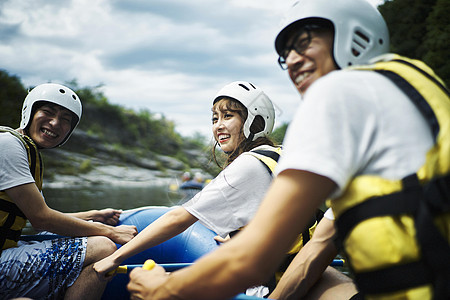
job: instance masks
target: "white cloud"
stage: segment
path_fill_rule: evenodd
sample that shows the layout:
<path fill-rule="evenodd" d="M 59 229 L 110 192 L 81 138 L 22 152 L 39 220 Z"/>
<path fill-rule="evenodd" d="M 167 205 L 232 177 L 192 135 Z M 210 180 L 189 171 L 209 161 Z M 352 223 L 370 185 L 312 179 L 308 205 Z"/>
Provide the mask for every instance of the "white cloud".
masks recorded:
<path fill-rule="evenodd" d="M 210 136 L 210 111 L 211 101 L 218 89 L 229 82 L 237 80 L 249 80 L 263 88 L 279 108 L 277 125 L 289 121 L 299 101 L 299 97 L 289 80 L 287 74 L 278 68 L 273 43 L 282 14 L 289 7 L 290 1 L 257 0 L 188 0 L 109 0 L 5 0 L 0 3 L 0 55 L 4 70 L 20 77 L 26 87 L 49 81 L 62 83 L 76 79 L 80 86 L 96 86 L 103 83 L 103 90 L 110 102 L 137 110 L 144 109 L 163 115 L 177 125 L 176 130 L 185 136 L 197 132 Z M 375 4 L 381 1 L 371 0 Z"/>

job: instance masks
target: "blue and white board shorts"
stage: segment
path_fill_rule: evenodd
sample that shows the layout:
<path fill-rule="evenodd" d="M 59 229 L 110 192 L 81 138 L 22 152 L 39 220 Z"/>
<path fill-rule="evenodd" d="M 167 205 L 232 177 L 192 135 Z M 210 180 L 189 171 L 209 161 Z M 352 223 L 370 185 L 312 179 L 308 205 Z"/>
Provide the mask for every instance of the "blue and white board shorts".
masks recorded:
<path fill-rule="evenodd" d="M 86 254 L 87 238 L 63 238 L 41 241 L 19 241 L 18 247 L 9 248 L 2 251 L 0 258 L 0 299 L 8 299 L 18 297 L 29 297 L 35 299 L 62 299 L 67 288 L 73 284 L 81 273 Z"/>

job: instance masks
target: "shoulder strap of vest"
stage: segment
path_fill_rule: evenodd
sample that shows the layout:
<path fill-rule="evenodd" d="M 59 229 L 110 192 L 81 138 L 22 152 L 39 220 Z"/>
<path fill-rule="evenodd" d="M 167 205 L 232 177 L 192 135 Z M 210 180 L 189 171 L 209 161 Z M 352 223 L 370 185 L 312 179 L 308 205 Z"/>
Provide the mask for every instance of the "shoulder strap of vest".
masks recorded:
<path fill-rule="evenodd" d="M 392 59 L 376 63 L 372 65 L 350 67 L 349 69 L 360 70 L 372 70 L 387 77 L 400 89 L 408 96 L 425 118 L 429 124 L 434 138 L 436 140 L 439 130 L 439 123 L 433 111 L 428 103 L 425 99 L 420 90 L 414 87 L 413 84 L 424 80 L 429 80 L 446 95 L 449 97 L 449 92 L 439 77 L 437 77 L 431 69 L 420 61 L 405 58 L 398 55 L 393 55 Z M 407 76 L 411 79 L 410 82 L 403 77 Z M 405 65 L 408 69 L 404 69 Z"/>
<path fill-rule="evenodd" d="M 33 140 L 29 137 L 21 134 L 15 130 L 9 127 L 4 126 L 0 126 L 0 132 L 8 132 L 18 138 L 24 145 L 27 151 L 28 159 L 30 170 L 37 186 L 42 191 L 42 187 L 43 167 L 42 158 Z"/>
<path fill-rule="evenodd" d="M 448 97 L 450 93 L 445 84 L 441 81 L 442 80 L 433 73 L 435 72 L 431 72 L 430 73 L 431 69 L 425 70 L 422 65 L 422 67 L 416 64 L 414 60 L 406 60 L 406 58 L 397 58 L 392 60 L 392 62 L 397 62 L 406 65 L 422 74 L 425 77 L 431 81 L 443 91 Z"/>
<path fill-rule="evenodd" d="M 9 212 L 4 222 L 0 227 L 0 255 L 3 248 L 4 244 L 7 239 L 12 240 L 17 242 L 19 240 L 22 230 L 14 230 L 10 228 L 14 223 L 17 216 L 22 217 L 20 218 L 26 219 L 26 217 L 22 211 L 18 208 L 16 204 L 2 199 L 0 199 L 0 210 L 7 212 Z"/>
<path fill-rule="evenodd" d="M 259 159 L 267 169 L 270 175 L 271 174 L 272 175 L 276 167 L 282 151 L 282 147 L 278 147 L 273 150 L 265 149 L 250 150 L 248 153 Z"/>

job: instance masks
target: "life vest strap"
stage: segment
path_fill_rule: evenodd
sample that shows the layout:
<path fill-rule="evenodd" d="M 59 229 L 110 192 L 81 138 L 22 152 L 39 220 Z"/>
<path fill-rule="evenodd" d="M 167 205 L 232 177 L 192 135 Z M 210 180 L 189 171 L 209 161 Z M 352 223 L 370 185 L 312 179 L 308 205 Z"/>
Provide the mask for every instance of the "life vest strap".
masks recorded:
<path fill-rule="evenodd" d="M 275 163 L 270 163 L 261 158 L 257 156 L 256 157 L 261 161 L 268 171 L 271 176 L 273 173 L 272 167 L 274 169 L 280 157 L 280 154 L 274 151 L 270 150 L 251 150 L 250 153 L 252 154 L 254 153 L 273 160 L 274 162 Z"/>
<path fill-rule="evenodd" d="M 432 180 L 422 188 L 419 183 L 415 184 L 416 180 L 416 174 L 412 174 L 402 179 L 404 190 L 387 195 L 371 198 L 362 203 L 347 210 L 336 220 L 336 225 L 339 234 L 338 241 L 338 246 L 340 246 L 348 234 L 356 225 L 365 220 L 376 217 L 397 215 L 406 214 L 415 214 L 419 207 L 419 202 L 424 198 L 434 212 L 446 212 L 450 211 L 450 174 Z M 419 197 L 421 194 L 424 197 Z"/>
<path fill-rule="evenodd" d="M 363 294 L 375 294 L 390 293 L 420 286 L 428 284 L 434 279 L 429 269 L 423 261 L 419 261 L 391 267 L 387 269 L 384 269 L 368 272 L 359 273 L 355 274 L 355 282 Z"/>
<path fill-rule="evenodd" d="M 280 156 L 277 152 L 268 150 L 253 150 L 250 152 L 252 152 L 266 156 L 271 158 L 277 162 L 279 161 Z"/>
<path fill-rule="evenodd" d="M 450 174 L 434 179 L 422 188 L 416 174 L 412 174 L 402 179 L 403 190 L 392 194 L 372 198 L 344 212 L 336 221 L 336 226 L 338 234 L 337 242 L 340 247 L 346 237 L 358 223 L 371 218 L 383 216 L 394 216 L 404 214 L 410 214 L 414 219 L 415 228 L 418 242 L 421 248 L 423 262 L 431 276 L 425 276 L 434 287 L 435 299 L 443 299 L 450 294 L 450 250 L 450 246 L 434 224 L 433 218 L 437 213 L 450 212 Z M 391 291 L 391 287 L 397 290 L 403 289 L 401 282 L 406 274 L 402 268 L 397 266 L 392 266 L 378 271 L 365 274 L 361 278 L 362 283 L 357 282 L 362 291 L 366 293 L 372 293 L 371 287 L 382 293 Z M 400 282 L 396 282 L 394 279 L 386 276 L 391 273 L 404 275 L 398 277 Z M 408 279 L 413 287 L 414 280 Z M 359 277 L 362 273 L 357 273 L 354 277 Z M 373 282 L 377 282 L 376 287 L 373 287 Z M 404 286 L 405 289 L 412 286 Z"/>
<path fill-rule="evenodd" d="M 450 211 L 450 175 L 438 178 L 431 181 L 431 184 L 429 184 L 424 187 L 424 193 L 427 198 L 427 202 L 432 210 L 437 211 L 441 209 L 446 212 Z"/>
<path fill-rule="evenodd" d="M 3 211 L 7 212 L 14 215 L 19 216 L 25 219 L 26 219 L 26 217 L 25 215 L 19 208 L 16 204 L 9 201 L 4 200 L 0 198 L 0 210 Z"/>
<path fill-rule="evenodd" d="M 422 114 L 427 121 L 432 131 L 435 141 L 439 132 L 439 123 L 433 111 L 428 103 L 420 93 L 406 80 L 399 75 L 391 71 L 385 70 L 376 70 L 376 72 L 383 75 L 388 78 L 402 90 L 411 100 Z"/>
<path fill-rule="evenodd" d="M 401 63 L 410 67 L 414 69 L 420 73 L 435 84 L 437 86 L 448 96 L 450 95 L 449 90 L 438 80 L 432 75 L 427 72 L 421 68 L 412 63 L 409 62 L 403 59 L 397 58 L 398 59 L 394 59 L 391 61 Z"/>
<path fill-rule="evenodd" d="M 20 230 L 14 230 L 7 228 L 0 228 L 0 237 L 1 235 L 0 241 L 0 245 L 4 246 L 3 245 L 7 239 L 10 240 L 17 241 L 15 242 L 19 241 L 21 234 L 22 231 Z"/>
<path fill-rule="evenodd" d="M 17 242 L 19 240 L 22 230 L 15 230 L 11 229 L 11 227 L 15 221 L 17 216 L 27 219 L 23 213 L 14 203 L 1 199 L 0 200 L 0 210 L 9 213 L 4 223 L 0 227 L 0 256 L 2 251 L 2 250 L 7 239 Z"/>
<path fill-rule="evenodd" d="M 450 248 L 449 241 L 446 240 L 438 229 L 433 221 L 433 216 L 435 216 L 437 210 L 439 213 L 439 206 L 442 205 L 442 211 L 448 212 L 450 200 L 450 193 L 448 193 L 449 186 L 447 186 L 447 198 L 439 197 L 432 199 L 425 194 L 424 201 L 420 201 L 420 206 L 415 217 L 415 226 L 417 238 L 422 251 L 422 255 L 423 259 L 433 273 L 434 279 L 433 281 L 434 299 L 449 299 L 450 295 Z M 443 180 L 448 182 L 448 178 L 450 175 L 447 175 L 447 180 Z M 433 204 L 438 205 L 437 207 L 432 207 Z M 433 203 L 429 202 L 433 199 Z"/>

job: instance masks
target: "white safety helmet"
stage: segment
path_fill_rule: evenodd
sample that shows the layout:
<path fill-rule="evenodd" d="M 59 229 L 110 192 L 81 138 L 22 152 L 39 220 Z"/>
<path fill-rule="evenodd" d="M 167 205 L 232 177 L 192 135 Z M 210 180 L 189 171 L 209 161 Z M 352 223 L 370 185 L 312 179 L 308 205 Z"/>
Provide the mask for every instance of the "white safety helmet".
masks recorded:
<path fill-rule="evenodd" d="M 387 26 L 382 16 L 377 9 L 366 0 L 299 0 L 290 8 L 282 22 L 282 28 L 277 36 L 275 40 L 275 47 L 278 54 L 281 55 L 291 31 L 299 26 L 313 22 L 318 19 L 326 20 L 332 23 L 334 27 L 334 41 L 333 50 L 334 60 L 341 69 L 351 65 L 364 64 L 368 63 L 370 59 L 389 52 L 389 34 Z"/>
<path fill-rule="evenodd" d="M 249 82 L 243 81 L 235 81 L 223 87 L 217 94 L 214 99 L 213 104 L 224 97 L 231 98 L 241 103 L 245 107 L 247 108 L 248 114 L 247 118 L 244 123 L 243 127 L 244 137 L 253 141 L 260 137 L 267 136 L 272 132 L 275 120 L 275 111 L 272 103 L 268 96 L 263 91 L 263 90 Z M 253 122 L 258 116 L 264 120 L 264 130 L 257 132 L 251 132 L 251 126 Z"/>
<path fill-rule="evenodd" d="M 65 138 L 59 145 L 63 145 L 68 139 L 79 122 L 82 114 L 82 105 L 80 100 L 76 93 L 69 88 L 60 84 L 50 83 L 45 83 L 37 86 L 30 91 L 24 101 L 22 109 L 22 115 L 20 125 L 20 129 L 26 129 L 30 122 L 32 110 L 35 104 L 42 101 L 54 103 L 59 105 L 67 109 L 73 113 L 75 117 L 72 122 L 72 128 Z"/>

